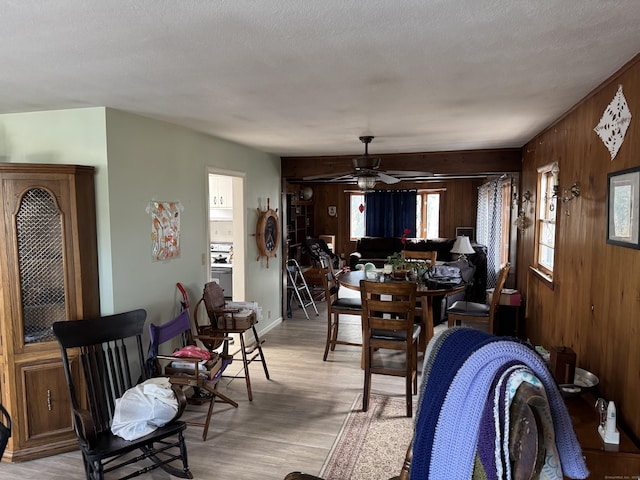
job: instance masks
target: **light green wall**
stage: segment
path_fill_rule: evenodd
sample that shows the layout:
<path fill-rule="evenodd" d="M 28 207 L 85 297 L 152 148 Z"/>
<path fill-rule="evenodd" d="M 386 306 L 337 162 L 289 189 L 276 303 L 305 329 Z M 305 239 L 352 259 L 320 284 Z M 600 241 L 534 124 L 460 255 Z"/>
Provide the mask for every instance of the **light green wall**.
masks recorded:
<path fill-rule="evenodd" d="M 96 192 L 101 304 L 102 313 L 106 314 L 141 307 L 147 309 L 150 322 L 166 322 L 175 312 L 175 282 L 181 282 L 187 287 L 194 305 L 207 278 L 208 263 L 202 266 L 202 254 L 208 255 L 207 239 L 208 211 L 206 204 L 206 170 L 210 167 L 245 173 L 245 213 L 243 218 L 248 234 L 253 233 L 257 219 L 257 206 L 264 209 L 268 197 L 272 207 L 280 207 L 280 159 L 275 156 L 163 122 L 102 107 L 70 110 L 0 115 L 0 157 L 2 161 L 41 163 L 70 163 L 96 166 Z M 259 326 L 263 332 L 282 319 L 282 287 L 280 261 L 271 261 L 267 270 L 264 261 L 256 262 L 257 248 L 249 236 L 245 253 L 246 299 L 259 301 L 265 315 Z M 145 210 L 151 200 L 180 201 L 184 208 L 181 219 L 181 254 L 179 258 L 162 262 L 153 262 L 151 256 L 151 219 Z"/>
<path fill-rule="evenodd" d="M 90 165 L 96 168 L 95 180 L 100 282 L 101 308 L 105 313 L 105 305 L 112 305 L 111 245 L 109 239 L 110 217 L 105 122 L 105 108 L 93 108 L 75 109 L 0 115 L 0 160 L 4 162 L 19 163 L 69 164 Z"/>

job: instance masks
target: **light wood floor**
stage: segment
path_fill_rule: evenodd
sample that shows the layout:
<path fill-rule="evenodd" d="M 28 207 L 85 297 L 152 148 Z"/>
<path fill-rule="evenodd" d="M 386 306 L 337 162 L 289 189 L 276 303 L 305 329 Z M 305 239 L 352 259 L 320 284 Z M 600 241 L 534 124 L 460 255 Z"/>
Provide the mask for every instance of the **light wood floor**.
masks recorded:
<path fill-rule="evenodd" d="M 188 426 L 186 434 L 190 467 L 195 479 L 238 480 L 282 480 L 287 473 L 298 470 L 318 474 L 358 393 L 362 392 L 363 372 L 360 367 L 360 347 L 337 346 L 326 362 L 322 361 L 326 332 L 326 307 L 318 302 L 319 316 L 311 312 L 309 321 L 294 303 L 293 318 L 288 319 L 265 335 L 264 350 L 271 378 L 267 381 L 259 362 L 250 366 L 254 401 L 248 402 L 244 380 L 222 381 L 219 390 L 240 403 L 237 409 L 216 403 L 207 441 L 201 441 L 201 426 Z M 28 462 L 0 464 L 0 479 L 29 478 L 44 478 L 54 480 L 85 478 L 80 455 L 77 451 Z M 371 392 L 403 397 L 404 378 L 374 375 Z M 341 336 L 360 341 L 360 317 L 341 315 Z M 207 406 L 189 406 L 186 419 L 193 415 L 203 417 Z M 156 471 L 140 478 L 167 479 L 173 478 L 161 471 Z M 229 367 L 241 368 L 241 361 Z"/>

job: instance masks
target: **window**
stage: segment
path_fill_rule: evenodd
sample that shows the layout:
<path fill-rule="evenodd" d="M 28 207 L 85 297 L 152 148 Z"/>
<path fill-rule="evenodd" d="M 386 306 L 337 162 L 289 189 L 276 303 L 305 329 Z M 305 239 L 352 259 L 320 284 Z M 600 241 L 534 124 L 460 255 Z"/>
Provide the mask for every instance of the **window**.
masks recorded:
<path fill-rule="evenodd" d="M 350 193 L 350 240 L 353 241 L 365 236 L 366 229 L 365 229 L 365 209 L 360 207 L 365 205 L 365 198 L 364 194 L 356 193 Z"/>
<path fill-rule="evenodd" d="M 511 181 L 505 181 L 502 185 L 502 193 L 501 238 L 500 261 L 500 265 L 503 265 L 510 261 L 510 233 L 511 211 L 512 185 Z"/>
<path fill-rule="evenodd" d="M 417 198 L 416 222 L 417 230 L 416 234 L 418 238 L 439 238 L 439 220 L 440 198 L 440 192 L 423 191 L 418 193 Z"/>
<path fill-rule="evenodd" d="M 440 191 L 422 191 L 417 194 L 416 223 L 416 234 L 418 238 L 439 238 L 439 227 Z M 365 212 L 359 207 L 365 205 L 365 195 L 361 193 L 351 193 L 349 198 L 350 206 L 350 239 L 354 241 L 364 236 L 366 231 Z"/>
<path fill-rule="evenodd" d="M 538 219 L 536 235 L 537 242 L 536 249 L 536 260 L 535 264 L 540 271 L 552 277 L 554 265 L 555 248 L 555 244 L 557 200 L 554 194 L 554 188 L 557 171 L 553 170 L 554 165 L 548 165 L 538 170 L 538 190 L 537 203 Z"/>

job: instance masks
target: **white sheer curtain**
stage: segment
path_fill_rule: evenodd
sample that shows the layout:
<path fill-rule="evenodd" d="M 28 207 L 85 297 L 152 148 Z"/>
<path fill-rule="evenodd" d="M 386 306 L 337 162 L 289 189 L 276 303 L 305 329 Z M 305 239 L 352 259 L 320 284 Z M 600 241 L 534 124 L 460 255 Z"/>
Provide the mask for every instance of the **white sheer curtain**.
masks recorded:
<path fill-rule="evenodd" d="M 487 183 L 479 187 L 478 191 L 476 237 L 478 243 L 486 245 L 487 249 L 487 288 L 495 287 L 499 270 L 500 270 L 502 231 L 502 187 L 505 180 L 499 179 Z"/>

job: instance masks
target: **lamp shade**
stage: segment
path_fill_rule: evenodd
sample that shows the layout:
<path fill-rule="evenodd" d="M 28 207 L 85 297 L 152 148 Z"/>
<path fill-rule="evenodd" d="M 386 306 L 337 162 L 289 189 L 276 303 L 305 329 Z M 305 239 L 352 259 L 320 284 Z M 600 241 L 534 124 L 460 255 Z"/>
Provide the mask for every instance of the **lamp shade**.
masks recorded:
<path fill-rule="evenodd" d="M 451 250 L 451 253 L 455 253 L 461 255 L 473 254 L 475 252 L 471 244 L 468 236 L 457 236 L 454 244 Z"/>
<path fill-rule="evenodd" d="M 360 190 L 367 191 L 373 189 L 377 181 L 377 177 L 373 175 L 361 175 L 357 177 L 357 184 Z"/>

